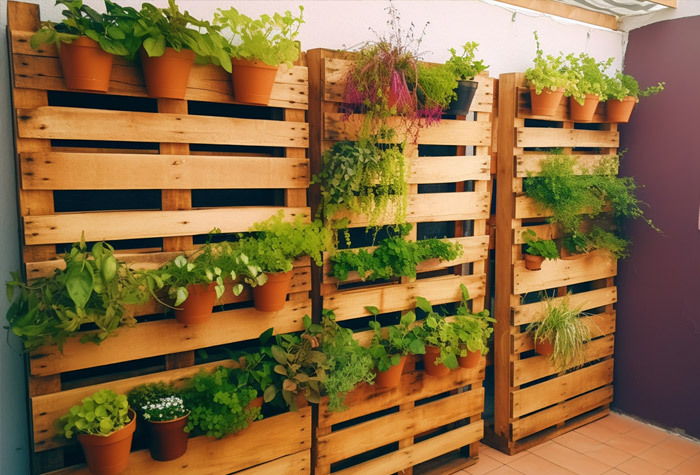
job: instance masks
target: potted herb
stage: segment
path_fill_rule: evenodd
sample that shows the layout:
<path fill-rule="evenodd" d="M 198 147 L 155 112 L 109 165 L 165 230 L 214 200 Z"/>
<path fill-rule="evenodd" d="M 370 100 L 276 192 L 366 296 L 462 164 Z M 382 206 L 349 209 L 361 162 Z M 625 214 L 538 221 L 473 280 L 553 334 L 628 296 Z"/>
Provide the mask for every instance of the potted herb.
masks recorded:
<path fill-rule="evenodd" d="M 66 8 L 62 13 L 65 18 L 59 23 L 43 22 L 41 28 L 30 38 L 30 45 L 34 50 L 42 44 L 54 44 L 57 49 L 67 89 L 83 91 L 108 92 L 113 56 L 128 56 L 132 53 L 128 50 L 127 23 L 119 22 L 110 10 L 115 7 L 113 3 L 106 0 L 107 13 L 101 14 L 79 0 L 57 0 L 55 5 L 62 5 Z"/>
<path fill-rule="evenodd" d="M 467 300 L 469 300 L 469 294 L 468 290 L 464 284 L 460 284 L 461 296 L 461 302 L 456 311 L 455 320 L 453 323 L 456 340 L 455 345 L 459 347 L 460 352 L 457 358 L 459 366 L 465 368 L 473 368 L 477 366 L 482 356 L 486 355 L 489 351 L 488 340 L 493 332 L 493 327 L 488 323 L 494 323 L 495 319 L 489 317 L 490 313 L 485 309 L 475 314 L 471 313 L 467 305 Z"/>
<path fill-rule="evenodd" d="M 534 271 L 541 270 L 542 263 L 546 259 L 554 260 L 559 258 L 559 252 L 554 241 L 550 240 L 540 239 L 532 229 L 528 229 L 521 234 L 526 247 L 523 253 L 526 269 Z"/>
<path fill-rule="evenodd" d="M 609 78 L 606 85 L 606 93 L 608 97 L 606 113 L 606 121 L 616 123 L 624 123 L 628 122 L 635 104 L 639 101 L 639 97 L 647 97 L 661 92 L 664 88 L 665 83 L 658 83 L 657 86 L 651 86 L 641 91 L 638 81 L 633 77 L 618 71 L 614 76 Z"/>
<path fill-rule="evenodd" d="M 416 295 L 417 307 L 426 313 L 426 317 L 418 334 L 425 344 L 425 353 L 423 356 L 424 368 L 426 373 L 433 376 L 442 377 L 449 375 L 450 371 L 458 367 L 457 356 L 461 350 L 456 345 L 455 327 L 442 316 L 435 312 L 428 300 Z"/>
<path fill-rule="evenodd" d="M 466 115 L 469 111 L 473 99 L 479 84 L 473 79 L 489 66 L 483 64 L 483 60 L 477 60 L 475 51 L 479 45 L 477 42 L 467 42 L 462 47 L 462 52 L 458 55 L 454 48 L 450 48 L 451 57 L 447 60 L 446 64 L 452 72 L 458 81 L 458 85 L 455 91 L 456 95 L 444 113 L 456 115 Z"/>
<path fill-rule="evenodd" d="M 97 475 L 111 475 L 119 473 L 126 469 L 134 431 L 136 426 L 136 419 L 134 411 L 129 408 L 127 397 L 121 394 L 116 394 L 113 390 L 102 389 L 83 399 L 81 404 L 73 406 L 68 412 L 55 422 L 55 428 L 58 434 L 70 439 L 75 433 L 83 449 L 90 473 Z"/>
<path fill-rule="evenodd" d="M 545 55 L 540 46 L 538 35 L 534 32 L 537 50 L 534 60 L 534 65 L 526 70 L 525 75 L 530 85 L 531 111 L 533 115 L 548 116 L 554 116 L 566 88 L 569 82 L 569 75 L 565 68 L 565 59 L 561 53 L 559 56 Z"/>
<path fill-rule="evenodd" d="M 147 427 L 149 448 L 152 459 L 159 461 L 175 460 L 187 452 L 188 434 L 184 430 L 190 412 L 185 406 L 179 391 L 171 385 L 160 382 L 139 385 L 127 393 L 129 404 L 143 421 L 145 421 Z"/>
<path fill-rule="evenodd" d="M 289 68 L 300 56 L 300 44 L 296 39 L 303 20 L 303 7 L 299 6 L 300 14 L 297 18 L 288 10 L 283 14 L 275 13 L 271 16 L 266 14 L 255 20 L 239 12 L 233 6 L 227 10 L 218 9 L 214 18 L 215 23 L 229 29 L 233 35 L 226 47 L 226 51 L 232 58 L 233 68 L 232 75 L 234 99 L 240 102 L 267 106 L 279 65 L 285 63 Z"/>
<path fill-rule="evenodd" d="M 585 53 L 581 53 L 577 56 L 571 54 L 567 56 L 568 66 L 570 74 L 570 80 L 565 92 L 566 97 L 569 97 L 570 120 L 584 122 L 591 121 L 600 100 L 605 100 L 608 79 L 605 72 L 611 65 L 614 58 L 610 58 L 603 62 L 598 62 L 592 57 Z"/>
<path fill-rule="evenodd" d="M 399 385 L 406 359 L 409 354 L 425 354 L 425 345 L 419 335 L 419 327 L 412 326 L 416 320 L 415 312 L 410 311 L 402 315 L 399 323 L 382 329 L 381 324 L 376 320 L 379 310 L 372 306 L 367 306 L 366 309 L 375 316 L 375 320 L 368 323 L 374 333 L 369 348 L 369 353 L 373 360 L 376 371 L 375 383 L 379 386 L 388 388 L 395 387 Z"/>
<path fill-rule="evenodd" d="M 532 334 L 535 344 L 535 350 L 538 354 L 550 356 L 550 360 L 561 372 L 573 366 L 579 366 L 586 362 L 585 345 L 590 339 L 590 333 L 588 328 L 581 318 L 580 306 L 576 308 L 569 308 L 569 300 L 565 298 L 557 306 L 552 299 L 546 299 L 546 307 L 540 318 L 528 325 L 526 331 Z"/>
<path fill-rule="evenodd" d="M 304 216 L 297 216 L 293 222 L 284 221 L 282 212 L 265 221 L 255 224 L 252 229 L 257 235 L 242 236 L 236 246 L 236 252 L 244 255 L 262 269 L 267 275 L 266 283 L 260 284 L 261 278 L 249 279 L 245 281 L 252 285 L 255 308 L 260 311 L 271 312 L 283 309 L 293 273 L 293 261 L 300 256 L 308 255 L 320 266 L 322 262 L 322 253 L 331 247 L 331 235 L 329 230 L 323 227 L 319 221 L 308 223 L 304 222 Z"/>

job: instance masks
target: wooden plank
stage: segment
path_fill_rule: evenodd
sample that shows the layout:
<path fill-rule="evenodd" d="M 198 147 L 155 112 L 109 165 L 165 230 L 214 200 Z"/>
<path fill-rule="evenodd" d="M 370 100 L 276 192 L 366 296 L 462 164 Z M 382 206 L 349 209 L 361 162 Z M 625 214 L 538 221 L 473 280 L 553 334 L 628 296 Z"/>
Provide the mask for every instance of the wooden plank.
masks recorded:
<path fill-rule="evenodd" d="M 577 129 L 526 127 L 516 127 L 516 134 L 517 139 L 516 146 L 521 148 L 530 147 L 541 147 L 545 148 L 560 147 L 619 147 L 619 132 L 615 131 L 604 131 Z"/>
<path fill-rule="evenodd" d="M 553 214 L 550 210 L 540 207 L 538 203 L 527 195 L 522 194 L 515 197 L 515 218 L 518 219 L 541 218 L 549 217 Z M 607 204 L 601 211 L 607 212 L 613 209 Z M 586 221 L 581 225 L 586 227 Z M 580 214 L 586 214 L 586 210 Z M 516 231 L 519 227 L 515 227 Z"/>
<path fill-rule="evenodd" d="M 243 232 L 247 231 L 256 223 L 264 220 L 282 211 L 287 219 L 292 219 L 298 215 L 309 216 L 309 208 L 263 207 L 236 207 L 172 211 L 122 211 L 74 213 L 24 217 L 24 234 L 27 244 L 41 244 L 68 243 L 77 241 L 84 230 L 86 241 L 93 241 L 193 235 L 206 234 L 216 227 L 220 228 L 224 233 Z"/>
<path fill-rule="evenodd" d="M 617 302 L 617 287 L 607 287 L 605 288 L 574 294 L 567 297 L 559 297 L 552 299 L 553 305 L 559 305 L 563 300 L 568 299 L 570 308 L 575 308 L 581 305 L 581 310 L 584 311 L 599 307 L 602 307 Z M 513 309 L 513 318 L 512 325 L 519 325 L 528 324 L 537 319 L 539 315 L 543 313 L 546 307 L 546 301 L 518 306 Z"/>
<path fill-rule="evenodd" d="M 214 313 L 209 322 L 198 325 L 184 326 L 171 319 L 142 323 L 138 324 L 134 327 L 120 329 L 118 337 L 105 339 L 99 346 L 79 343 L 79 338 L 71 338 L 65 343 L 62 355 L 56 346 L 48 346 L 37 349 L 30 355 L 30 368 L 32 376 L 54 374 L 183 351 L 198 349 L 240 341 L 255 339 L 267 328 L 274 327 L 276 333 L 287 333 L 303 330 L 302 317 L 311 312 L 310 299 L 288 301 L 284 310 L 274 313 L 260 312 L 251 307 Z"/>
<path fill-rule="evenodd" d="M 443 398 L 436 401 L 406 410 L 404 410 L 333 432 L 325 436 L 319 437 L 317 442 L 318 452 L 317 465 L 331 464 L 350 457 L 429 430 L 437 428 L 482 412 L 484 404 L 484 388 L 479 388 Z"/>
<path fill-rule="evenodd" d="M 154 463 L 148 449 L 130 453 L 128 468 L 121 474 L 128 475 L 142 475 L 146 473 L 153 475 L 187 474 L 198 473 L 218 474 L 236 472 L 287 455 L 308 449 L 310 445 L 311 423 L 311 408 L 307 407 L 297 412 L 290 412 L 255 422 L 244 430 L 220 439 L 215 439 L 204 436 L 190 438 L 187 452 L 176 460 Z M 89 474 L 86 466 L 77 466 L 54 472 L 53 475 L 82 474 Z"/>
<path fill-rule="evenodd" d="M 310 473 L 311 467 L 311 450 L 304 450 L 299 452 L 270 461 L 242 471 L 235 472 L 236 475 L 269 475 L 292 474 L 301 474 Z"/>
<path fill-rule="evenodd" d="M 462 181 L 473 180 L 490 180 L 491 157 L 487 155 L 476 155 L 474 156 L 418 157 L 410 159 L 410 175 L 408 179 L 409 184 L 453 183 Z"/>
<path fill-rule="evenodd" d="M 472 121 L 442 120 L 439 124 L 421 129 L 418 138 L 418 144 L 423 145 L 489 145 L 491 141 L 491 128 L 489 123 Z M 348 117 L 341 113 L 326 113 L 324 116 L 325 140 L 356 140 L 364 119 L 363 114 L 354 114 Z M 399 137 L 404 137 L 406 134 L 398 118 L 391 118 L 388 126 L 395 128 Z"/>
<path fill-rule="evenodd" d="M 261 120 L 206 116 L 194 116 L 179 114 L 102 110 L 66 107 L 45 106 L 32 109 L 17 109 L 18 135 L 23 138 L 120 141 L 139 142 L 193 143 L 204 144 L 295 147 L 308 147 L 308 124 L 282 121 Z"/>
<path fill-rule="evenodd" d="M 539 271 L 531 271 L 525 268 L 524 260 L 516 261 L 513 266 L 513 294 L 520 294 L 570 285 L 615 276 L 617 272 L 617 261 L 609 252 L 599 251 L 593 251 L 577 259 L 567 260 L 562 259 L 546 260 Z"/>
<path fill-rule="evenodd" d="M 516 156 L 516 177 L 524 178 L 532 175 L 536 175 L 541 172 L 541 162 L 552 156 L 545 154 L 521 154 Z M 589 174 L 602 160 L 606 159 L 611 155 L 606 155 L 596 154 L 592 155 L 584 154 L 570 154 L 576 159 L 577 163 L 574 167 L 575 174 Z"/>
<path fill-rule="evenodd" d="M 227 156 L 109 153 L 104 154 L 52 152 L 20 153 L 22 185 L 23 189 L 42 190 L 120 189 L 124 190 L 145 189 L 224 189 L 242 188 L 246 189 L 307 188 L 309 183 L 309 164 L 306 158 L 238 156 Z"/>
<path fill-rule="evenodd" d="M 557 374 L 558 369 L 552 365 L 548 356 L 539 355 L 531 358 L 516 360 L 512 362 L 512 368 L 511 373 L 513 386 L 518 386 L 552 375 Z M 593 340 L 585 346 L 586 362 L 594 361 L 612 355 L 614 350 L 614 335 L 610 335 Z"/>
<path fill-rule="evenodd" d="M 513 440 L 518 440 L 557 424 L 601 406 L 612 402 L 613 392 L 613 386 L 609 385 L 539 412 L 512 422 L 512 434 Z"/>
<path fill-rule="evenodd" d="M 616 16 L 602 13 L 595 11 L 551 0 L 498 0 L 504 3 L 544 13 L 590 24 L 613 30 L 618 30 L 618 20 Z"/>
<path fill-rule="evenodd" d="M 426 298 L 435 306 L 451 302 L 457 302 L 461 300 L 460 283 L 464 283 L 473 299 L 480 296 L 485 292 L 485 274 L 458 276 L 444 276 L 418 280 L 414 282 L 384 286 L 345 290 L 337 292 L 324 298 L 324 308 L 335 311 L 337 321 L 363 317 L 372 315 L 365 309 L 365 306 L 376 306 L 381 313 L 385 313 L 411 309 L 415 307 L 415 296 L 421 296 Z"/>
<path fill-rule="evenodd" d="M 616 315 L 615 310 L 603 313 L 594 315 L 587 317 L 581 317 L 594 338 L 598 336 L 606 335 L 614 333 L 616 328 Z M 512 341 L 511 345 L 513 354 L 516 355 L 523 352 L 533 350 L 534 346 L 532 335 L 526 333 L 512 334 Z"/>
<path fill-rule="evenodd" d="M 385 475 L 407 467 L 410 467 L 479 440 L 483 437 L 483 421 L 479 420 L 470 424 L 418 443 L 408 447 L 337 472 L 338 475 L 346 475 L 359 473 L 377 475 Z"/>
<path fill-rule="evenodd" d="M 661 5 L 672 8 L 677 8 L 677 0 L 649 0 L 651 3 L 655 3 Z"/>
<path fill-rule="evenodd" d="M 525 242 L 522 236 L 524 231 L 530 230 L 534 231 L 537 237 L 541 239 L 548 239 L 553 240 L 564 236 L 559 226 L 551 224 L 545 224 L 543 225 L 536 225 L 516 227 L 512 230 L 512 236 L 513 244 L 517 245 L 520 244 L 524 244 Z"/>
<path fill-rule="evenodd" d="M 518 390 L 512 392 L 512 417 L 520 417 L 535 411 L 564 401 L 612 382 L 613 374 L 613 358 L 602 362 L 527 388 Z"/>

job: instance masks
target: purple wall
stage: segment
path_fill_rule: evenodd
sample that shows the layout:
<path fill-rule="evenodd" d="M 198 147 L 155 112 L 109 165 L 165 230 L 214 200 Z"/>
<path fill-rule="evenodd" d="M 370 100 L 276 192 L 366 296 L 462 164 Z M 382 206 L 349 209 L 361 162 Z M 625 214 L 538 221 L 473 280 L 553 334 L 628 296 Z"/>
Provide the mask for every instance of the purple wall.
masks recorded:
<path fill-rule="evenodd" d="M 696 437 L 700 437 L 700 235 L 698 228 L 700 197 L 700 45 L 700 16 L 653 24 L 630 32 L 624 71 L 635 76 L 643 87 L 665 80 L 667 89 L 656 96 L 641 99 L 633 113 L 629 124 L 620 126 L 622 149 L 629 149 L 622 163 L 621 174 L 635 177 L 638 184 L 646 185 L 637 195 L 650 205 L 646 215 L 665 232 L 661 236 L 640 221 L 628 222 L 625 230 L 634 243 L 631 257 L 620 263 L 618 280 L 619 292 L 615 374 L 615 408 L 669 428 L 679 428 Z"/>

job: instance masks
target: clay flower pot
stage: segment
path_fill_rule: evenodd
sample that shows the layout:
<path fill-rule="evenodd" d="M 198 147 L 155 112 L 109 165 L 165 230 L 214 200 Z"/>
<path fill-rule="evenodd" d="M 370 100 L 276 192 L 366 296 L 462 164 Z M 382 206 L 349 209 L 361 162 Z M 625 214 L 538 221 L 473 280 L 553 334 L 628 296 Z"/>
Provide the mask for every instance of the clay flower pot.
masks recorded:
<path fill-rule="evenodd" d="M 614 99 L 608 99 L 606 103 L 606 121 L 614 123 L 627 123 L 629 120 L 633 109 L 636 103 L 636 98 L 629 96 L 622 100 Z"/>
<path fill-rule="evenodd" d="M 458 356 L 457 359 L 460 367 L 465 368 L 473 368 L 477 367 L 480 361 L 481 357 L 481 350 L 473 352 L 468 351 L 465 357 Z"/>
<path fill-rule="evenodd" d="M 259 285 L 253 288 L 254 307 L 257 310 L 265 312 L 275 312 L 283 309 L 285 305 L 287 295 L 289 291 L 291 279 L 293 274 L 293 270 L 290 271 L 271 274 L 267 274 L 268 280 L 264 285 Z"/>
<path fill-rule="evenodd" d="M 159 461 L 166 461 L 176 459 L 184 455 L 187 450 L 188 440 L 189 434 L 183 431 L 189 415 L 188 414 L 179 418 L 168 421 L 148 421 L 147 424 L 149 436 L 149 450 L 153 459 Z"/>
<path fill-rule="evenodd" d="M 395 387 L 399 385 L 405 364 L 406 360 L 406 356 L 402 356 L 400 360 L 399 364 L 391 366 L 387 371 L 381 371 L 377 370 L 376 374 L 375 383 L 378 386 L 389 388 Z"/>
<path fill-rule="evenodd" d="M 90 473 L 94 475 L 115 475 L 120 473 L 126 469 L 128 465 L 128 458 L 130 453 L 133 434 L 136 427 L 136 414 L 132 409 L 128 409 L 131 420 L 127 425 L 106 437 L 104 436 L 89 434 L 78 434 L 78 439 L 83 449 Z"/>
<path fill-rule="evenodd" d="M 588 122 L 592 120 L 599 102 L 599 96 L 596 94 L 587 94 L 583 105 L 579 104 L 573 97 L 570 97 L 570 102 L 569 106 L 570 110 L 570 118 L 572 121 L 583 122 Z"/>
<path fill-rule="evenodd" d="M 232 59 L 232 72 L 233 94 L 236 102 L 258 105 L 268 105 L 271 93 L 275 80 L 278 69 L 278 66 L 271 66 L 260 61 L 250 61 L 242 59 Z"/>
<path fill-rule="evenodd" d="M 187 287 L 188 293 L 188 297 L 175 312 L 177 322 L 187 325 L 204 323 L 210 319 L 216 298 L 215 283 L 213 282 L 203 285 L 191 285 Z"/>
<path fill-rule="evenodd" d="M 473 80 L 463 81 L 458 81 L 458 86 L 456 90 L 458 97 L 451 102 L 448 109 L 443 112 L 444 114 L 457 115 L 467 115 L 478 87 L 478 82 Z"/>
<path fill-rule="evenodd" d="M 101 49 L 98 43 L 83 35 L 70 43 L 62 43 L 58 49 L 59 58 L 67 89 L 83 91 L 108 92 L 113 59 L 113 55 Z"/>
<path fill-rule="evenodd" d="M 551 356 L 554 352 L 553 344 L 549 340 L 545 340 L 541 341 L 535 340 L 535 352 L 541 355 Z"/>
<path fill-rule="evenodd" d="M 532 115 L 547 116 L 554 116 L 564 93 L 564 88 L 559 88 L 555 90 L 544 88 L 540 94 L 536 94 L 535 88 L 531 86 L 530 88 L 531 106 L 531 111 Z"/>
<path fill-rule="evenodd" d="M 140 51 L 141 62 L 148 96 L 156 98 L 184 99 L 191 69 L 195 58 L 195 53 L 191 50 L 182 48 L 179 52 L 170 47 L 166 47 L 165 53 L 158 57 L 150 57 L 142 47 Z"/>
<path fill-rule="evenodd" d="M 543 256 L 539 256 L 527 254 L 523 254 L 525 262 L 525 267 L 529 270 L 536 271 L 541 269 L 542 264 L 545 259 Z"/>
<path fill-rule="evenodd" d="M 436 365 L 435 360 L 439 357 L 440 353 L 440 347 L 425 345 L 426 352 L 423 356 L 424 368 L 426 373 L 433 376 L 442 377 L 448 376 L 451 370 L 442 363 Z"/>

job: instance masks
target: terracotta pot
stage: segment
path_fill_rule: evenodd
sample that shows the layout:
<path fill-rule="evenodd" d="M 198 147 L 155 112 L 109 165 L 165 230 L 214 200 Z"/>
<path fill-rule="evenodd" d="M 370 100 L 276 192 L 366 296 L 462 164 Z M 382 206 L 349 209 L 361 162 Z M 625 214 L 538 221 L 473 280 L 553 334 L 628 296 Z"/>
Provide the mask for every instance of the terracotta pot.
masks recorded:
<path fill-rule="evenodd" d="M 573 97 L 570 97 L 570 102 L 569 106 L 570 110 L 570 118 L 572 121 L 583 122 L 589 122 L 592 120 L 599 102 L 599 96 L 596 94 L 587 94 L 583 105 L 579 104 Z"/>
<path fill-rule="evenodd" d="M 449 375 L 450 369 L 446 367 L 443 363 L 436 365 L 435 360 L 439 357 L 440 353 L 440 347 L 425 345 L 426 352 L 423 356 L 424 368 L 426 373 L 433 376 L 442 377 Z"/>
<path fill-rule="evenodd" d="M 59 58 L 67 89 L 85 91 L 108 92 L 113 59 L 113 55 L 101 49 L 98 43 L 84 35 L 69 43 L 62 43 L 58 49 Z"/>
<path fill-rule="evenodd" d="M 166 47 L 165 53 L 158 57 L 150 57 L 142 47 L 140 51 L 141 62 L 148 95 L 155 98 L 184 99 L 191 69 L 195 58 L 195 53 L 191 50 L 182 48 L 179 52 L 170 47 Z"/>
<path fill-rule="evenodd" d="M 187 450 L 188 440 L 189 435 L 184 430 L 189 414 L 170 421 L 148 421 L 147 425 L 149 433 L 149 450 L 153 459 L 159 461 L 166 461 L 176 459 L 184 455 Z"/>
<path fill-rule="evenodd" d="M 390 367 L 387 371 L 378 371 L 377 369 L 376 375 L 375 382 L 377 386 L 388 388 L 395 387 L 399 385 L 401 377 L 406 361 L 406 356 L 402 356 L 399 363 Z"/>
<path fill-rule="evenodd" d="M 553 90 L 547 88 L 543 89 L 540 94 L 536 94 L 535 87 L 530 87 L 531 107 L 531 112 L 533 115 L 546 116 L 554 116 L 563 96 L 564 89 L 560 88 Z"/>
<path fill-rule="evenodd" d="M 629 120 L 633 109 L 636 103 L 636 99 L 634 97 L 630 96 L 622 100 L 614 99 L 608 99 L 606 103 L 606 121 L 614 123 L 627 123 Z"/>
<path fill-rule="evenodd" d="M 267 274 L 268 280 L 263 286 L 259 285 L 253 288 L 254 307 L 257 310 L 265 312 L 274 312 L 284 309 L 287 294 L 289 290 L 293 271 L 287 272 L 283 272 L 271 274 Z"/>
<path fill-rule="evenodd" d="M 459 356 L 457 357 L 458 361 L 460 367 L 465 368 L 473 368 L 477 367 L 481 359 L 481 350 L 473 352 L 467 351 L 467 356 L 463 357 Z"/>
<path fill-rule="evenodd" d="M 210 319 L 216 298 L 215 283 L 212 282 L 206 285 L 191 285 L 187 287 L 188 293 L 188 298 L 175 312 L 175 317 L 178 322 L 187 325 L 205 323 Z"/>
<path fill-rule="evenodd" d="M 84 451 L 89 470 L 94 475 L 115 475 L 120 473 L 127 468 L 133 435 L 136 425 L 136 415 L 134 411 L 129 408 L 129 414 L 131 421 L 121 429 L 113 433 L 106 437 L 97 435 L 85 434 L 78 434 L 78 439 Z"/>
<path fill-rule="evenodd" d="M 553 344 L 548 340 L 541 341 L 535 340 L 535 352 L 541 355 L 546 355 L 548 356 L 553 354 L 554 352 Z"/>
<path fill-rule="evenodd" d="M 536 271 L 541 269 L 542 264 L 545 259 L 543 256 L 538 256 L 527 254 L 523 254 L 525 262 L 525 267 L 529 270 Z"/>
<path fill-rule="evenodd" d="M 255 398 L 246 406 L 246 409 L 253 408 L 253 407 L 262 408 L 264 401 L 264 396 L 260 396 Z"/>
<path fill-rule="evenodd" d="M 451 102 L 448 109 L 443 112 L 444 114 L 457 115 L 467 115 L 479 84 L 477 81 L 469 80 L 471 81 L 458 81 L 458 86 L 456 90 L 458 97 Z"/>
<path fill-rule="evenodd" d="M 271 66 L 260 61 L 251 61 L 240 59 L 232 59 L 233 66 L 232 71 L 233 93 L 235 101 L 238 102 L 259 105 L 268 105 L 271 93 L 275 80 L 278 69 L 278 66 Z"/>

